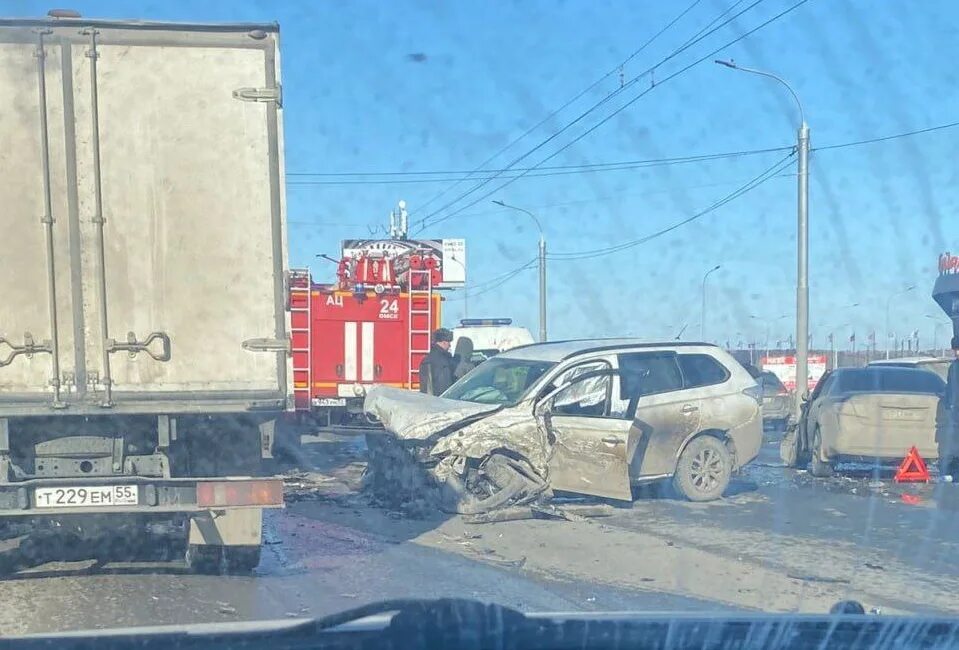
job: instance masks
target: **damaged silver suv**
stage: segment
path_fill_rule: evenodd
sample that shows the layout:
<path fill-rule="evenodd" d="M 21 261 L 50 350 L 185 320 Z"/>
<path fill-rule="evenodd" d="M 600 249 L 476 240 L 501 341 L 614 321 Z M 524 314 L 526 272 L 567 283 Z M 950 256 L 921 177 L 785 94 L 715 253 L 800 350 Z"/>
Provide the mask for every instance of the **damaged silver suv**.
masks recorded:
<path fill-rule="evenodd" d="M 721 497 L 733 471 L 757 457 L 762 441 L 761 391 L 747 371 L 732 356 L 715 346 L 695 343 L 650 344 L 629 340 L 586 340 L 528 345 L 505 352 L 479 365 L 438 398 L 381 386 L 371 390 L 364 405 L 368 414 L 380 420 L 389 439 L 426 472 L 428 481 L 446 491 L 445 509 L 472 513 L 496 506 L 548 499 L 555 490 L 622 500 L 632 500 L 631 485 L 670 478 L 679 492 L 692 501 L 707 501 Z M 384 447 L 381 439 L 371 446 L 371 462 Z M 388 455 L 391 466 L 399 462 L 395 454 Z"/>

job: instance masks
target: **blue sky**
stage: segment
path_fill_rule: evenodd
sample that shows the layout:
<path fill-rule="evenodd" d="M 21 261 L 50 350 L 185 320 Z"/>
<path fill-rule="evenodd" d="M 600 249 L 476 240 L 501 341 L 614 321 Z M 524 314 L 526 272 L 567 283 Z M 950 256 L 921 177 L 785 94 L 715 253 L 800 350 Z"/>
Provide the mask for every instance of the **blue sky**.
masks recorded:
<path fill-rule="evenodd" d="M 447 2 L 182 2 L 71 2 L 86 16 L 193 21 L 277 21 L 281 27 L 287 173 L 471 170 L 615 67 L 691 3 L 601 1 Z M 772 340 L 785 339 L 793 329 L 795 272 L 796 184 L 793 167 L 724 207 L 650 242 L 606 257 L 549 261 L 550 337 L 630 334 L 655 338 L 674 334 L 686 323 L 688 336 L 699 337 L 701 284 L 704 271 L 722 265 L 709 279 L 707 339 L 763 342 L 768 324 Z M 891 320 L 897 332 L 919 329 L 924 343 L 933 335 L 933 319 L 946 320 L 930 297 L 938 253 L 959 250 L 958 128 L 871 145 L 812 153 L 810 182 L 811 324 L 814 345 L 823 346 L 828 330 L 845 339 L 855 330 L 861 343 L 875 327 L 881 346 L 887 298 L 907 286 L 917 287 L 891 301 Z M 814 148 L 959 121 L 959 85 L 954 65 L 959 8 L 947 0 L 904 3 L 887 0 L 812 0 L 716 56 L 776 72 L 791 83 L 803 101 Z M 490 204 L 493 198 L 534 210 L 543 223 L 551 253 L 603 248 L 648 235 L 702 210 L 774 164 L 783 152 L 701 163 L 521 179 L 421 234 L 468 239 L 470 283 L 478 288 L 468 301 L 469 316 L 509 316 L 537 331 L 537 284 L 533 269 L 484 294 L 485 282 L 520 266 L 536 254 L 537 232 L 528 217 Z M 796 109 L 784 88 L 769 80 L 704 62 L 663 83 L 671 74 L 790 6 L 796 0 L 764 0 L 732 23 L 655 70 L 653 90 L 546 164 L 576 165 L 790 146 L 795 140 Z M 337 254 L 340 239 L 368 236 L 400 198 L 408 202 L 414 223 L 476 184 L 463 182 L 421 211 L 421 206 L 451 185 L 447 183 L 289 185 L 287 191 L 292 263 L 317 267 L 315 253 Z M 637 76 L 693 36 L 736 0 L 703 0 L 624 68 L 625 80 Z M 618 72 L 512 147 L 489 166 L 503 168 L 619 86 Z M 651 85 L 649 75 L 516 166 L 532 167 Z M 51 4 L 9 0 L 2 5 L 7 15 L 42 16 Z M 451 325 L 464 314 L 461 292 L 449 295 L 445 315 Z M 498 180 L 432 217 L 445 217 L 501 184 Z M 753 3 L 739 2 L 732 14 Z"/>

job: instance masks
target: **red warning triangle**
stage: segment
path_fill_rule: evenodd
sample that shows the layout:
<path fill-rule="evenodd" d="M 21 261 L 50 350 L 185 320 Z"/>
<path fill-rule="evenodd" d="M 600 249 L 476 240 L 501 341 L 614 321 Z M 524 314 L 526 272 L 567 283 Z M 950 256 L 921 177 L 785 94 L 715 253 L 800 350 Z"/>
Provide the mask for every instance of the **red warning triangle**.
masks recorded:
<path fill-rule="evenodd" d="M 900 465 L 894 479 L 897 482 L 927 482 L 931 479 L 926 465 L 919 453 L 917 448 L 914 445 L 909 451 Z"/>

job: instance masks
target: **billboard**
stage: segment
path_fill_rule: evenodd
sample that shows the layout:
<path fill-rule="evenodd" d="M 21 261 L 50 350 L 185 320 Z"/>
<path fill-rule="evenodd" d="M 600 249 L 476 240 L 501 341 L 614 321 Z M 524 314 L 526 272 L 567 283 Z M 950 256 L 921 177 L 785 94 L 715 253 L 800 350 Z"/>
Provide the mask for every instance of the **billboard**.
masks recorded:
<path fill-rule="evenodd" d="M 770 371 L 791 391 L 796 389 L 796 358 L 792 355 L 786 356 L 769 356 L 761 358 L 761 369 Z M 827 355 L 810 354 L 808 358 L 808 369 L 809 375 L 806 389 L 812 391 L 825 372 L 827 363 Z"/>
<path fill-rule="evenodd" d="M 390 240 L 352 239 L 342 241 L 341 252 L 342 257 L 350 257 L 373 253 L 385 254 L 394 259 L 394 271 L 399 277 L 408 271 L 410 258 L 413 254 L 433 259 L 443 278 L 436 288 L 455 288 L 464 286 L 466 281 L 466 252 L 465 239 L 403 240 L 396 239 Z"/>
<path fill-rule="evenodd" d="M 935 282 L 933 290 L 933 298 L 951 319 L 953 323 L 953 336 L 959 337 L 959 256 L 946 252 L 939 256 L 938 265 L 939 275 Z"/>

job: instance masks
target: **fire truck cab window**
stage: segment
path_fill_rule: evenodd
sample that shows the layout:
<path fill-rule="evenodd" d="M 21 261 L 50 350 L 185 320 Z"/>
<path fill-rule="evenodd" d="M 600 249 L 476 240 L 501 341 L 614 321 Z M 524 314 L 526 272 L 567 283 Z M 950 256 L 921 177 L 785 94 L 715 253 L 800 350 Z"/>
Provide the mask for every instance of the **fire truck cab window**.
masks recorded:
<path fill-rule="evenodd" d="M 442 395 L 445 398 L 491 404 L 513 405 L 519 402 L 531 386 L 555 364 L 551 362 L 512 359 L 492 358 L 479 366 L 452 386 Z"/>

